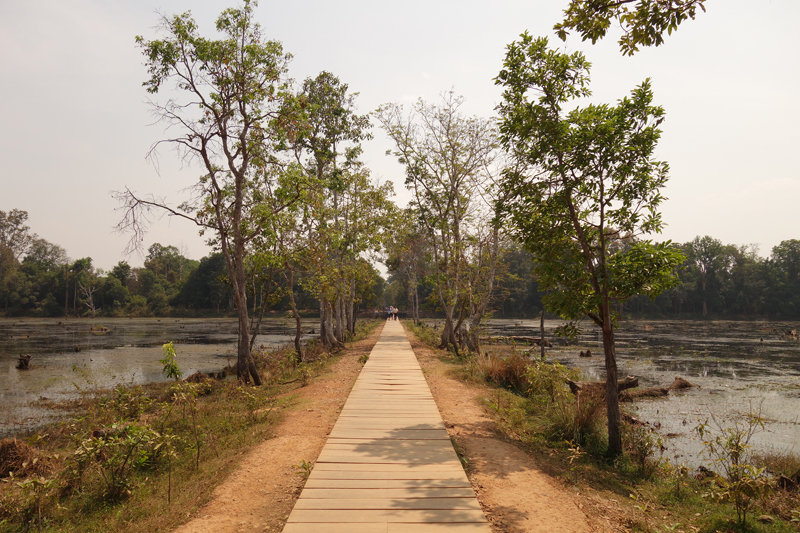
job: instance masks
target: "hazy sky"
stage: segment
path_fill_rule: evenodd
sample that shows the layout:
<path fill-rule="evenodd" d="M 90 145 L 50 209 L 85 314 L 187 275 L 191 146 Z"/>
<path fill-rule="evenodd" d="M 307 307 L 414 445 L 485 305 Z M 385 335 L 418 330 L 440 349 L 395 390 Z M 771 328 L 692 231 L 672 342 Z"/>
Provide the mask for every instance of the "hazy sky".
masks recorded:
<path fill-rule="evenodd" d="M 662 213 L 667 226 L 662 238 L 683 242 L 708 234 L 730 244 L 757 244 L 765 257 L 782 239 L 799 238 L 798 205 L 800 198 L 800 31 L 800 3 L 796 0 L 707 0 L 707 12 L 684 24 L 660 47 L 623 58 L 613 35 L 594 46 L 573 36 L 563 45 L 551 32 L 568 0 L 486 2 L 437 0 L 396 2 L 332 0 L 280 2 L 262 0 L 256 12 L 267 38 L 280 40 L 294 57 L 289 73 L 298 82 L 328 69 L 359 94 L 359 111 L 365 113 L 386 102 L 411 102 L 420 96 L 431 101 L 450 88 L 467 98 L 463 109 L 470 114 L 492 116 L 501 94 L 492 81 L 500 69 L 506 46 L 524 31 L 545 36 L 568 51 L 582 50 L 592 64 L 593 101 L 613 103 L 650 76 L 656 101 L 668 113 L 657 155 L 672 166 Z M 0 210 L 28 210 L 31 230 L 66 249 L 71 258 L 93 256 L 95 266 L 108 270 L 121 259 L 128 239 L 113 232 L 120 215 L 110 192 L 128 187 L 140 193 L 154 193 L 178 204 L 201 172 L 197 167 L 181 166 L 173 151 L 161 150 L 159 170 L 144 159 L 151 144 L 164 136 L 161 126 L 153 126 L 142 82 L 146 77 L 142 53 L 134 44 L 136 34 L 155 39 L 156 11 L 170 15 L 191 9 L 204 35 L 212 35 L 215 16 L 233 3 L 183 0 L 5 0 L 0 5 Z M 153 226 L 144 246 L 157 242 L 183 247 L 190 258 L 199 259 L 209 251 L 191 223 L 164 217 Z M 374 140 L 365 145 L 365 160 L 376 178 L 394 181 L 399 204 L 407 201 L 401 166 L 383 154 L 390 145 L 377 125 Z"/>

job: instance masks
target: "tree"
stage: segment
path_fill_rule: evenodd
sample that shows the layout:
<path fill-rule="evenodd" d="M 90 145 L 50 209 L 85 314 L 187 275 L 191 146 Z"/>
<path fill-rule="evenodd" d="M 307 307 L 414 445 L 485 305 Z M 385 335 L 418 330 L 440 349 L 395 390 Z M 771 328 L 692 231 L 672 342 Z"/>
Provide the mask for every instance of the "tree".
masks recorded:
<path fill-rule="evenodd" d="M 387 251 L 388 255 L 384 262 L 387 267 L 389 274 L 399 276 L 406 291 L 407 305 L 410 316 L 415 322 L 419 322 L 420 285 L 430 269 L 430 265 L 426 258 L 430 255 L 425 237 L 419 223 L 419 214 L 414 208 L 407 208 L 400 215 L 393 226 L 393 231 L 387 244 Z"/>
<path fill-rule="evenodd" d="M 658 46 L 663 43 L 665 30 L 670 35 L 683 22 L 689 18 L 694 19 L 698 9 L 705 11 L 704 0 L 571 0 L 564 12 L 564 20 L 554 26 L 557 35 L 565 41 L 569 30 L 576 30 L 585 42 L 588 38 L 594 43 L 605 36 L 613 20 L 617 21 L 623 32 L 619 42 L 622 53 L 626 55 L 632 55 L 639 50 L 639 46 Z"/>
<path fill-rule="evenodd" d="M 125 261 L 119 261 L 118 264 L 113 267 L 109 275 L 117 279 L 123 287 L 127 287 L 127 282 L 131 275 L 131 266 Z"/>
<path fill-rule="evenodd" d="M 275 212 L 266 208 L 263 198 L 273 192 L 270 169 L 279 163 L 274 155 L 288 117 L 282 113 L 291 94 L 286 73 L 290 55 L 284 53 L 280 42 L 263 40 L 259 25 L 253 21 L 255 1 L 245 0 L 242 8 L 224 10 L 216 21 L 216 29 L 224 38 L 213 40 L 200 36 L 190 13 L 162 18 L 160 28 L 165 37 L 159 40 L 135 39 L 143 50 L 151 78 L 143 84 L 152 95 L 165 85 L 174 84 L 178 95 L 162 103 L 152 102 L 154 114 L 170 128 L 178 131 L 176 136 L 156 142 L 153 151 L 162 143 L 174 145 L 182 155 L 201 164 L 204 172 L 196 188 L 196 197 L 176 209 L 155 198 L 140 198 L 128 189 L 119 195 L 126 208 L 126 213 L 118 228 L 133 231 L 133 242 L 139 242 L 150 212 L 154 209 L 190 220 L 213 235 L 211 241 L 222 253 L 232 286 L 239 322 L 237 374 L 245 383 L 252 377 L 255 384 L 260 386 L 261 380 L 250 352 L 245 253 L 248 242 L 257 236 L 265 222 Z"/>
<path fill-rule="evenodd" d="M 44 239 L 35 237 L 30 240 L 30 245 L 27 250 L 23 263 L 33 263 L 41 268 L 49 270 L 59 268 L 69 261 L 65 250 L 60 246 L 49 242 Z"/>
<path fill-rule="evenodd" d="M 614 303 L 641 292 L 653 296 L 675 283 L 674 271 L 684 257 L 667 243 L 657 244 L 637 237 L 661 231 L 662 223 L 657 208 L 663 199 L 659 191 L 667 181 L 667 163 L 655 161 L 652 156 L 660 135 L 658 127 L 663 118 L 663 109 L 652 105 L 652 93 L 648 79 L 615 105 L 591 105 L 565 112 L 562 107 L 576 98 L 589 96 L 589 63 L 580 52 L 569 55 L 548 49 L 547 38 L 533 39 L 526 33 L 508 47 L 504 65 L 495 82 L 505 90 L 499 108 L 501 141 L 516 163 L 504 173 L 502 187 L 506 194 L 501 212 L 535 258 L 534 268 L 540 288 L 548 292 L 543 299 L 547 308 L 570 320 L 588 316 L 602 331 L 606 373 L 606 397 L 610 456 L 619 455 L 622 449 L 614 333 Z M 630 243 L 624 246 L 615 244 L 623 238 Z"/>
<path fill-rule="evenodd" d="M 299 97 L 303 110 L 303 119 L 294 135 L 293 149 L 296 161 L 305 171 L 314 184 L 307 202 L 308 209 L 297 211 L 295 221 L 308 231 L 304 240 L 305 260 L 310 275 L 305 278 L 305 284 L 320 300 L 320 338 L 328 349 L 340 347 L 347 335 L 355 333 L 355 318 L 356 284 L 372 278 L 372 270 L 360 259 L 362 254 L 381 247 L 387 218 L 391 217 L 392 207 L 387 199 L 393 194 L 390 184 L 377 185 L 371 182 L 368 171 L 359 160 L 362 141 L 371 138 L 369 116 L 356 114 L 355 99 L 358 93 L 348 93 L 348 86 L 331 73 L 323 72 L 314 78 L 306 79 Z"/>
<path fill-rule="evenodd" d="M 685 245 L 686 262 L 688 266 L 689 273 L 696 273 L 698 287 L 702 304 L 702 316 L 708 315 L 709 299 L 713 293 L 717 298 L 720 294 L 720 277 L 730 268 L 732 247 L 727 247 L 719 240 L 709 236 L 701 237 L 697 236 L 694 240 Z"/>
<path fill-rule="evenodd" d="M 4 211 L 0 211 L 0 245 L 3 245 L 9 249 L 13 255 L 14 259 L 19 260 L 27 251 L 36 235 L 28 233 L 30 228 L 25 224 L 28 218 L 28 212 L 23 210 L 13 209 L 7 213 Z"/>
<path fill-rule="evenodd" d="M 463 324 L 469 318 L 465 340 L 470 351 L 478 351 L 478 327 L 492 294 L 499 249 L 500 227 L 493 223 L 492 180 L 498 149 L 496 126 L 492 121 L 475 117 L 468 118 L 459 111 L 464 99 L 449 92 L 442 95 L 442 105 L 429 104 L 420 99 L 406 117 L 403 107 L 397 104 L 385 104 L 378 109 L 377 118 L 397 148 L 390 152 L 405 166 L 407 187 L 414 193 L 413 204 L 419 214 L 420 225 L 432 250 L 438 300 L 446 316 L 441 338 L 442 347 L 450 346 L 458 353 Z"/>

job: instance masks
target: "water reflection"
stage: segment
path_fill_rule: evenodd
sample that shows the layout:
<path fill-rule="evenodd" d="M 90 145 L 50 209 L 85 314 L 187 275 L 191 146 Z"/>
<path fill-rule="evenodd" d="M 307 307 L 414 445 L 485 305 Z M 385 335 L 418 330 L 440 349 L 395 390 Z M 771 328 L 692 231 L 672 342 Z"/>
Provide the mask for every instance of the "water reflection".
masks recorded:
<path fill-rule="evenodd" d="M 88 320 L 30 319 L 0 320 L 0 437 L 47 422 L 54 414 L 36 405 L 38 399 L 61 400 L 73 397 L 81 391 L 112 387 L 121 384 L 138 384 L 164 380 L 158 360 L 162 357 L 161 346 L 167 342 L 175 342 L 179 365 L 185 374 L 218 371 L 235 360 L 237 328 L 237 319 L 106 319 Z M 256 345 L 272 346 L 284 344 L 294 337 L 294 323 L 283 319 L 264 320 Z M 18 354 L 32 354 L 30 371 L 16 370 Z M 303 325 L 306 332 L 313 328 L 315 321 L 309 320 Z"/>

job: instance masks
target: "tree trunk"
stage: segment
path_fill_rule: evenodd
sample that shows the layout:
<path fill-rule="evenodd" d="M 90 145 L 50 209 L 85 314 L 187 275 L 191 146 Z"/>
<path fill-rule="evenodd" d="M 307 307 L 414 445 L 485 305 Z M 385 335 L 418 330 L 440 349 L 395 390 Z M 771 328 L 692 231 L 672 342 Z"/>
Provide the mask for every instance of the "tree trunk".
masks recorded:
<path fill-rule="evenodd" d="M 606 400 L 608 424 L 608 454 L 612 457 L 618 457 L 622 452 L 622 440 L 621 436 L 618 379 L 613 325 L 610 314 L 610 304 L 607 300 L 601 307 L 602 327 L 606 374 Z"/>
<path fill-rule="evenodd" d="M 333 311 L 333 306 L 325 300 L 321 300 L 321 339 L 325 347 L 331 350 L 336 350 L 341 347 L 341 343 L 337 340 L 335 335 L 332 321 Z"/>
<path fill-rule="evenodd" d="M 230 257 L 230 249 L 224 245 L 223 254 L 227 248 L 229 256 L 227 263 L 229 267 L 229 274 L 231 274 L 239 327 L 238 338 L 237 377 L 246 383 L 252 378 L 255 385 L 260 386 L 262 382 L 255 364 L 252 358 L 250 347 L 250 333 L 246 290 L 247 288 L 244 266 L 244 240 L 239 232 L 240 215 L 238 206 L 234 215 L 234 244 L 233 257 Z"/>
<path fill-rule="evenodd" d="M 348 324 L 348 332 L 350 333 L 351 337 L 355 336 L 355 326 L 356 320 L 354 303 L 355 299 L 355 280 L 351 280 L 350 285 L 350 293 L 347 304 L 348 306 L 347 312 Z"/>
<path fill-rule="evenodd" d="M 541 349 L 540 356 L 542 361 L 546 360 L 545 359 L 545 348 L 546 344 L 544 334 L 544 318 L 545 312 L 543 307 L 541 312 L 540 321 L 540 351 Z"/>
<path fill-rule="evenodd" d="M 296 330 L 294 342 L 296 352 L 297 352 L 299 361 L 304 362 L 305 360 L 305 354 L 302 348 L 301 340 L 302 338 L 302 331 L 301 318 L 297 309 L 294 297 L 293 284 L 293 269 L 287 266 L 288 275 L 286 277 L 289 289 L 289 296 L 292 313 L 296 323 Z"/>
<path fill-rule="evenodd" d="M 441 342 L 440 349 L 446 349 L 451 345 L 456 354 L 459 353 L 457 340 L 456 340 L 454 319 L 453 315 L 454 309 L 450 308 L 445 310 L 446 317 L 441 336 Z"/>

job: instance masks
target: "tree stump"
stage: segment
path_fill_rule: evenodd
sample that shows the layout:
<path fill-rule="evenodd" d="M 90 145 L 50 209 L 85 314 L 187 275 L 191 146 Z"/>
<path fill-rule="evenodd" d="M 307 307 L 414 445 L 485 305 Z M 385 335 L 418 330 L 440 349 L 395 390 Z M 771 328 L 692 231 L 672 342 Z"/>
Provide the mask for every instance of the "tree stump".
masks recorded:
<path fill-rule="evenodd" d="M 676 376 L 674 381 L 669 387 L 670 390 L 679 390 L 691 388 L 695 386 L 686 380 L 678 376 Z"/>

